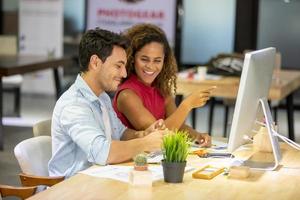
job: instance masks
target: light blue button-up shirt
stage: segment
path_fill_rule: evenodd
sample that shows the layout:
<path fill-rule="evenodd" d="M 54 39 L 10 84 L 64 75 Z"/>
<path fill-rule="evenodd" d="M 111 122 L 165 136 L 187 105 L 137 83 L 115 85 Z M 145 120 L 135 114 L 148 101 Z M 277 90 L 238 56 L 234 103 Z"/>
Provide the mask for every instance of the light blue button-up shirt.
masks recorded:
<path fill-rule="evenodd" d="M 100 100 L 107 109 L 112 131 L 111 139 L 114 140 L 120 140 L 121 137 L 126 128 L 117 117 L 112 107 L 110 97 L 104 92 L 98 97 L 95 95 L 79 74 L 75 82 L 59 99 L 56 104 L 53 112 L 51 129 L 52 139 L 52 157 L 48 164 L 50 176 L 62 176 L 69 177 L 73 175 L 77 172 L 85 169 L 94 164 L 105 165 L 108 157 L 111 142 L 112 141 L 106 137 L 105 131 L 105 127 L 103 123 L 102 112 L 100 105 Z"/>

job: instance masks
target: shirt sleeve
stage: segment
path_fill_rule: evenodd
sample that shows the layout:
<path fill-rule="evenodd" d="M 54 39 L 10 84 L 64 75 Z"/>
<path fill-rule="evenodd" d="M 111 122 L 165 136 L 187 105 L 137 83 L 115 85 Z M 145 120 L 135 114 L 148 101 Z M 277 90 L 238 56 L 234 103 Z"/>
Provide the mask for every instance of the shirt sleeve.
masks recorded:
<path fill-rule="evenodd" d="M 63 129 L 80 148 L 84 151 L 87 156 L 88 161 L 94 164 L 105 165 L 107 160 L 110 148 L 110 141 L 106 139 L 106 136 L 104 132 L 100 127 L 100 122 L 97 121 L 91 109 L 88 105 L 80 104 L 75 105 L 69 105 L 64 108 L 61 114 L 60 119 L 61 124 Z"/>

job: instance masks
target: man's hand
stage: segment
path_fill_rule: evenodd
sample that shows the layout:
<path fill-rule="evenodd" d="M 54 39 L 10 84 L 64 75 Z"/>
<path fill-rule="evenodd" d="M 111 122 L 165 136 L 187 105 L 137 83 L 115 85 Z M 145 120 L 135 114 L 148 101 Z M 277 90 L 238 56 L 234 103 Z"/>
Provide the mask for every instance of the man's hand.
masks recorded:
<path fill-rule="evenodd" d="M 216 87 L 216 85 L 205 90 L 199 90 L 192 93 L 185 99 L 184 99 L 183 103 L 186 105 L 191 109 L 200 107 L 204 106 L 209 99 L 210 99 L 211 93 Z"/>
<path fill-rule="evenodd" d="M 163 119 L 160 119 L 158 120 L 151 125 L 144 131 L 144 135 L 147 135 L 151 133 L 152 132 L 159 130 L 165 130 L 166 128 L 165 124 Z"/>
<path fill-rule="evenodd" d="M 144 139 L 144 143 L 145 151 L 149 152 L 161 150 L 163 139 L 163 137 L 167 131 L 163 130 L 159 130 L 152 132 L 148 134 L 148 135 L 143 138 Z"/>
<path fill-rule="evenodd" d="M 211 145 L 211 138 L 207 133 L 203 133 L 201 134 L 197 134 L 196 138 L 195 139 L 195 143 L 200 145 L 202 147 L 210 147 Z"/>

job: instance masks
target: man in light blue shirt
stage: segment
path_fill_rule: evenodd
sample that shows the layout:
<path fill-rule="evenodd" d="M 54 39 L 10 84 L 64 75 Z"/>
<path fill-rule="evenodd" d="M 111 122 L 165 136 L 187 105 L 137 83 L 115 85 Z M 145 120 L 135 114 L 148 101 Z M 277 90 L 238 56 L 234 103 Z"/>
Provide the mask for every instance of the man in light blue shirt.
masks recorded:
<path fill-rule="evenodd" d="M 105 91 L 115 91 L 123 78 L 127 76 L 125 65 L 127 61 L 126 53 L 127 41 L 121 36 L 112 32 L 96 28 L 95 30 L 90 30 L 85 33 L 82 38 L 79 47 L 79 59 L 81 67 L 81 74 L 77 76 L 75 83 L 60 97 L 55 106 L 52 119 L 52 157 L 49 162 L 49 172 L 50 176 L 63 176 L 68 177 L 95 164 L 103 165 L 123 162 L 129 160 L 137 154 L 144 151 L 152 151 L 159 150 L 161 146 L 164 131 L 155 129 L 163 123 L 159 121 L 152 125 L 146 131 L 136 131 L 126 128 L 117 117 L 112 107 L 110 99 Z"/>

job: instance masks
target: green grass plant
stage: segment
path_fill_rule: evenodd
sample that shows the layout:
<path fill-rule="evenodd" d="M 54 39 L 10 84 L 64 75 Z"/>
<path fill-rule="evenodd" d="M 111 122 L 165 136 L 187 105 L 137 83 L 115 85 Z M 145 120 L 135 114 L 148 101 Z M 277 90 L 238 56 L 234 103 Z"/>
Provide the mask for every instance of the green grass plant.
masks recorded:
<path fill-rule="evenodd" d="M 170 133 L 165 136 L 164 135 L 162 148 L 163 154 L 163 158 L 165 162 L 185 162 L 189 152 L 190 144 L 190 139 L 187 132 L 185 131 L 177 130 L 175 131 Z"/>

